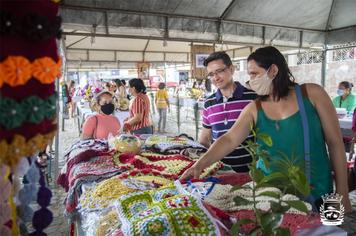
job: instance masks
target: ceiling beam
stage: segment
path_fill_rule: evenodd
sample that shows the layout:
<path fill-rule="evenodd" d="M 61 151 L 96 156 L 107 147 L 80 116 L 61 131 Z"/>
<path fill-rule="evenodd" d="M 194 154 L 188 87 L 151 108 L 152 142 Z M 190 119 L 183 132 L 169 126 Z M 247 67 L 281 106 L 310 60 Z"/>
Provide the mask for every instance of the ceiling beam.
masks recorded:
<path fill-rule="evenodd" d="M 90 36 L 84 36 L 84 37 L 74 42 L 67 46 L 66 47 L 66 48 L 70 49 L 69 48 L 78 43 L 89 37 Z"/>
<path fill-rule="evenodd" d="M 100 60 L 66 60 L 67 63 L 112 63 L 117 65 L 117 61 L 112 60 L 114 61 Z M 148 61 L 151 63 L 188 63 L 188 61 Z M 131 63 L 142 62 L 142 60 L 138 60 L 128 61 L 120 60 L 120 63 Z"/>
<path fill-rule="evenodd" d="M 231 11 L 234 6 L 236 5 L 237 1 L 238 0 L 232 0 L 225 10 L 224 11 L 219 18 L 223 20 L 225 20 L 225 19 Z"/>
<path fill-rule="evenodd" d="M 129 50 L 113 49 L 115 50 L 109 49 L 98 49 L 80 48 L 68 48 L 69 51 L 75 51 L 75 50 L 79 51 L 83 51 L 87 50 L 91 51 L 112 52 L 134 52 L 141 53 L 144 51 L 138 50 Z M 157 51 L 147 50 L 144 52 L 149 53 L 168 53 L 181 54 L 185 54 L 190 52 L 174 51 Z"/>
<path fill-rule="evenodd" d="M 174 37 L 166 38 L 154 36 L 150 36 L 140 35 L 141 36 L 136 35 L 110 34 L 109 35 L 97 33 L 95 34 L 89 33 L 75 32 L 77 33 L 68 32 L 64 32 L 61 34 L 65 35 L 80 36 L 93 36 L 98 37 L 119 38 L 140 39 L 161 40 L 173 41 L 186 42 L 192 42 L 203 43 L 212 44 L 217 43 L 217 44 L 221 43 L 214 40 L 205 40 L 197 39 L 177 38 L 172 38 Z M 242 42 L 228 41 L 224 41 L 224 44 L 237 45 L 246 45 L 250 46 L 252 45 L 261 46 L 261 44 L 257 43 L 248 43 Z M 280 45 L 274 44 L 274 46 L 293 48 L 299 48 L 299 46 L 292 46 Z"/>
<path fill-rule="evenodd" d="M 334 10 L 335 0 L 332 0 L 331 7 L 330 5 L 330 10 L 328 15 L 327 22 L 325 27 L 325 31 L 328 31 L 330 27 L 330 25 L 332 18 L 333 12 Z"/>
<path fill-rule="evenodd" d="M 196 20 L 200 20 L 218 22 L 220 21 L 230 23 L 234 23 L 248 25 L 260 26 L 264 26 L 296 30 L 301 31 L 299 30 L 314 32 L 324 32 L 324 30 L 297 27 L 281 25 L 273 24 L 260 23 L 244 21 L 230 20 L 222 19 L 219 17 L 205 17 L 195 16 L 176 14 L 172 14 L 153 12 L 149 12 L 137 11 L 122 9 L 114 9 L 98 7 L 90 7 L 65 4 L 62 3 L 61 6 L 62 9 L 67 9 L 81 11 L 87 11 L 98 12 L 102 13 L 103 11 L 110 12 L 114 12 L 127 14 L 144 15 L 164 17 L 171 18 L 179 18 Z"/>

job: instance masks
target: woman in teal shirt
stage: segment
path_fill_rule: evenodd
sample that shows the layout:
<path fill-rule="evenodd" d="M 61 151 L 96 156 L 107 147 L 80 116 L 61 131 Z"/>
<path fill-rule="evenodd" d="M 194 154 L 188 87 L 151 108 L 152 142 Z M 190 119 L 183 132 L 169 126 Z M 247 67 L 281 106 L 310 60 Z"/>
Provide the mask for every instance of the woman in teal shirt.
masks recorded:
<path fill-rule="evenodd" d="M 333 99 L 333 104 L 335 108 L 345 108 L 347 111 L 349 113 L 353 112 L 356 107 L 356 95 L 351 93 L 353 85 L 353 84 L 347 81 L 344 81 L 339 84 L 337 92 L 338 96 Z"/>
<path fill-rule="evenodd" d="M 300 162 L 304 163 L 304 139 L 302 128 L 302 120 L 296 96 L 296 84 L 284 56 L 275 48 L 270 46 L 258 49 L 248 57 L 248 73 L 250 77 L 249 86 L 261 97 L 257 100 L 246 106 L 235 123 L 229 131 L 219 138 L 199 160 L 181 176 L 181 180 L 191 177 L 198 178 L 203 170 L 215 162 L 220 160 L 245 140 L 250 133 L 251 124 L 255 124 L 255 128 L 270 135 L 273 141 L 272 147 L 262 146 L 272 157 L 271 162 L 280 158 L 279 152 L 286 154 L 289 158 L 294 157 Z M 311 176 L 310 183 L 313 187 L 312 194 L 316 205 L 322 203 L 321 196 L 333 190 L 331 170 L 335 171 L 336 192 L 343 196 L 342 202 L 345 208 L 345 212 L 351 212 L 351 205 L 349 199 L 347 183 L 347 170 L 345 152 L 336 112 L 328 95 L 323 88 L 315 84 L 306 84 L 301 86 L 303 93 L 303 102 L 307 119 L 309 124 L 310 162 Z M 271 163 L 270 169 L 260 164 L 261 168 L 267 175 L 275 170 Z M 262 141 L 257 138 L 257 142 L 262 145 Z M 327 153 L 326 144 L 328 148 Z"/>

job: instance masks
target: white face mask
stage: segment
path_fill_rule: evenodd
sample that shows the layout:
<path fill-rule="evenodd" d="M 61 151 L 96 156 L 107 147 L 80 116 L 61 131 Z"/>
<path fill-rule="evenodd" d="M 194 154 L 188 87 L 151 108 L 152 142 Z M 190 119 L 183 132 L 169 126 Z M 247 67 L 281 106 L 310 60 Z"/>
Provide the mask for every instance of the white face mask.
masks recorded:
<path fill-rule="evenodd" d="M 269 68 L 264 75 L 257 77 L 249 81 L 249 87 L 253 90 L 259 95 L 268 95 L 271 93 L 272 89 L 272 82 L 273 80 L 268 77 L 268 74 Z"/>

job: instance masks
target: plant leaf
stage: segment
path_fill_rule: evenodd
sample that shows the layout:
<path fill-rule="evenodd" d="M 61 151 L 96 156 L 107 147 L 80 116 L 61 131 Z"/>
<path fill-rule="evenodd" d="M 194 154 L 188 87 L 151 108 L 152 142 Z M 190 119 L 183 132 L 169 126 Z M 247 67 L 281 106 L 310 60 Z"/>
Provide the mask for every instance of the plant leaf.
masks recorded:
<path fill-rule="evenodd" d="M 233 197 L 235 198 L 233 199 L 236 205 L 236 206 L 247 205 L 251 203 L 252 202 L 248 200 L 239 196 L 235 196 L 237 197 Z"/>
<path fill-rule="evenodd" d="M 230 230 L 229 233 L 231 236 L 235 236 L 238 235 L 240 227 L 240 223 L 238 222 L 237 222 L 234 224 L 233 225 Z"/>
<path fill-rule="evenodd" d="M 258 236 L 260 231 L 260 227 L 257 227 L 253 229 L 249 234 L 251 236 Z"/>
<path fill-rule="evenodd" d="M 286 204 L 285 206 L 282 205 L 273 201 L 270 201 L 271 207 L 272 212 L 278 213 L 282 213 L 282 214 L 286 212 L 290 209 L 290 206 Z"/>
<path fill-rule="evenodd" d="M 257 136 L 257 138 L 262 140 L 262 142 L 264 142 L 267 146 L 271 147 L 273 144 L 272 139 L 268 134 L 264 133 L 258 133 Z"/>
<path fill-rule="evenodd" d="M 283 215 L 280 213 L 275 213 L 269 212 L 262 215 L 261 216 L 261 224 L 264 236 L 265 235 L 271 235 L 272 232 L 279 227 L 279 226 L 282 221 L 282 219 L 281 221 Z"/>
<path fill-rule="evenodd" d="M 290 236 L 291 234 L 289 229 L 287 228 L 279 228 L 275 231 L 278 233 L 278 236 Z"/>
<path fill-rule="evenodd" d="M 270 191 L 264 191 L 266 192 L 262 192 L 256 196 L 266 196 L 278 199 L 280 198 L 280 195 L 278 193 Z"/>
<path fill-rule="evenodd" d="M 260 169 L 252 168 L 249 172 L 250 177 L 251 175 L 252 180 L 254 180 L 257 184 L 261 182 L 265 176 L 264 175 L 262 171 Z"/>
<path fill-rule="evenodd" d="M 230 192 L 235 192 L 233 191 L 239 190 L 243 188 L 244 188 L 244 187 L 237 185 L 233 186 L 230 190 Z"/>
<path fill-rule="evenodd" d="M 289 177 L 290 181 L 295 189 L 299 192 L 305 196 L 308 196 L 310 193 L 310 187 L 307 179 L 304 173 L 300 168 L 296 167 L 296 170 L 295 170 L 293 175 L 289 175 Z"/>
<path fill-rule="evenodd" d="M 286 203 L 290 206 L 296 209 L 305 213 L 308 213 L 309 212 L 307 208 L 307 207 L 303 201 L 297 200 L 293 200 L 289 201 L 283 201 Z"/>

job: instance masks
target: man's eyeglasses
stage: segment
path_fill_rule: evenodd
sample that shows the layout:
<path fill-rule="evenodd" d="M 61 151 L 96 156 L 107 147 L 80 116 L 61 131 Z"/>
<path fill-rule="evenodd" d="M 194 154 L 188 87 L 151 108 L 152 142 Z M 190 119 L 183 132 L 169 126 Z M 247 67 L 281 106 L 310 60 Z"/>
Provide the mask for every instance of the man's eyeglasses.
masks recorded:
<path fill-rule="evenodd" d="M 229 67 L 224 67 L 226 68 L 219 69 L 214 72 L 209 73 L 207 76 L 208 79 L 212 79 L 215 77 L 213 76 L 219 75 L 217 76 L 222 76 Z"/>

